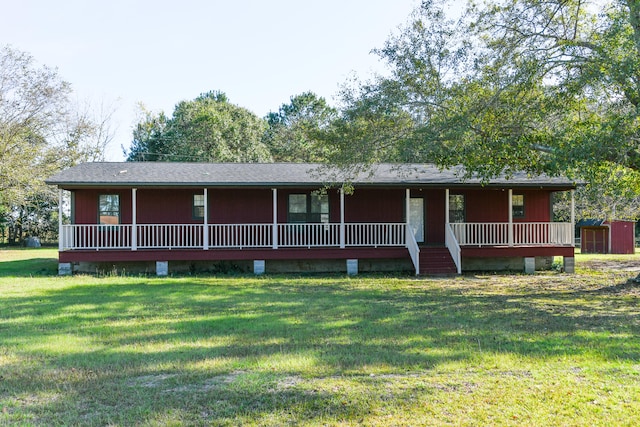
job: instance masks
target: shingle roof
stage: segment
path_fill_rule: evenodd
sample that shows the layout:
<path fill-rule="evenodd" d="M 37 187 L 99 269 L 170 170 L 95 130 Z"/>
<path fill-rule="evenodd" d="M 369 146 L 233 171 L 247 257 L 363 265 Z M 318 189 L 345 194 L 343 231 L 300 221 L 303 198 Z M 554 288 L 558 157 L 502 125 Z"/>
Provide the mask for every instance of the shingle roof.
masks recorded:
<path fill-rule="evenodd" d="M 418 185 L 427 187 L 458 186 L 477 186 L 483 184 L 479 179 L 463 179 L 463 168 L 439 170 L 436 166 L 421 164 L 380 164 L 360 172 L 352 177 L 337 169 L 318 164 L 300 163 L 186 163 L 164 162 L 97 162 L 81 164 L 58 173 L 46 180 L 48 184 L 57 185 L 62 188 L 95 187 L 143 187 L 176 186 L 187 187 L 292 186 L 319 186 L 345 182 L 349 182 L 356 186 L 369 185 L 400 186 Z M 533 177 L 521 172 L 509 178 L 496 178 L 484 184 L 490 186 L 575 188 L 575 184 L 564 178 L 541 176 Z"/>

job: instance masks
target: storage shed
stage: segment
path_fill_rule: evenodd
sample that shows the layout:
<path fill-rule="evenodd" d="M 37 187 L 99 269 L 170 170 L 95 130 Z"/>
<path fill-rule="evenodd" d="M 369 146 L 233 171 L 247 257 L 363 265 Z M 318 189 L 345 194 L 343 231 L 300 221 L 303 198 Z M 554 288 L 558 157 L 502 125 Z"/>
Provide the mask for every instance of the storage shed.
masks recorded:
<path fill-rule="evenodd" d="M 609 221 L 588 219 L 579 221 L 577 225 L 580 229 L 581 239 L 581 252 L 586 253 L 635 254 L 635 222 L 631 221 Z"/>

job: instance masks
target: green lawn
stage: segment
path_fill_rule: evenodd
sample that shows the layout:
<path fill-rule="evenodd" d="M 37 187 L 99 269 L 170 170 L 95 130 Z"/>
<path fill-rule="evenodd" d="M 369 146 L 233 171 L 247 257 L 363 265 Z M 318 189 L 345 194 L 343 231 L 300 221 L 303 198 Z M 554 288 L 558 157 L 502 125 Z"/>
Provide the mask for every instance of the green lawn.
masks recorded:
<path fill-rule="evenodd" d="M 615 258 L 577 256 L 577 274 L 541 273 L 534 275 L 469 275 L 447 279 L 370 276 L 328 276 L 130 277 L 56 276 L 56 250 L 0 250 L 0 425 L 399 425 L 585 425 L 590 426 L 637 425 L 640 417 L 640 286 L 629 281 L 639 273 L 640 254 L 620 260 L 621 270 Z"/>

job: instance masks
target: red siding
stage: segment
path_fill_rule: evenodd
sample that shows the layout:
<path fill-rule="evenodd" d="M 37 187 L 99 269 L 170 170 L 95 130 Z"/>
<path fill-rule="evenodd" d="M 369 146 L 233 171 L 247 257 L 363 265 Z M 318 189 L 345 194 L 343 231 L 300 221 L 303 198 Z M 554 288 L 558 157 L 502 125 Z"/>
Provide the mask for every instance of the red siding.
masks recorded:
<path fill-rule="evenodd" d="M 273 194 L 271 189 L 233 189 L 224 190 L 210 189 L 208 191 L 210 223 L 224 224 L 261 223 L 273 223 Z"/>
<path fill-rule="evenodd" d="M 551 192 L 542 190 L 536 191 L 518 191 L 514 190 L 514 194 L 524 194 L 525 212 L 525 218 L 515 218 L 513 222 L 547 222 L 551 221 L 551 213 L 552 209 L 551 202 Z"/>
<path fill-rule="evenodd" d="M 476 223 L 477 222 L 508 222 L 508 195 L 507 191 L 493 190 L 476 190 L 457 193 L 465 195 L 466 222 Z"/>
<path fill-rule="evenodd" d="M 466 222 L 508 222 L 509 215 L 508 208 L 508 190 L 497 190 L 485 189 L 483 190 L 475 190 L 457 191 L 451 190 L 451 194 L 464 194 L 466 206 Z M 514 190 L 512 194 L 523 194 L 525 206 L 525 218 L 514 218 L 514 222 L 547 222 L 551 220 L 551 192 L 547 190 Z"/>
<path fill-rule="evenodd" d="M 209 189 L 209 223 L 273 223 L 272 189 Z M 354 193 L 345 196 L 345 222 L 405 222 L 405 189 L 379 189 L 357 188 Z M 192 217 L 192 194 L 202 194 L 202 189 L 143 189 L 137 191 L 138 223 L 202 223 Z M 466 222 L 508 222 L 508 194 L 507 190 L 479 189 L 475 190 L 451 190 L 451 194 L 464 194 L 466 198 Z M 80 224 L 96 224 L 97 218 L 98 194 L 120 194 L 121 206 L 121 224 L 131 223 L 131 189 L 119 189 L 91 190 L 75 190 L 74 202 L 75 210 L 75 223 Z M 411 197 L 423 197 L 425 201 L 425 242 L 429 244 L 440 244 L 444 242 L 444 223 L 445 219 L 444 204 L 445 191 L 412 189 Z M 514 194 L 525 194 L 525 218 L 515 218 L 514 222 L 546 222 L 551 220 L 551 192 L 547 190 L 515 190 Z M 310 194 L 310 189 L 279 189 L 278 194 L 278 223 L 287 223 L 287 202 L 289 194 L 297 193 Z M 340 222 L 340 201 L 339 192 L 333 189 L 328 191 L 331 222 Z"/>
<path fill-rule="evenodd" d="M 123 224 L 130 224 L 132 216 L 131 213 L 131 190 L 114 189 L 94 190 L 89 190 L 83 189 L 74 191 L 74 220 L 76 224 L 98 224 L 98 196 L 101 194 L 120 194 L 120 205 L 121 213 L 120 222 Z"/>
<path fill-rule="evenodd" d="M 193 194 L 202 194 L 203 190 L 171 189 L 137 189 L 137 222 L 140 224 L 189 224 L 202 223 L 202 220 L 194 220 L 192 210 Z"/>
<path fill-rule="evenodd" d="M 611 236 L 611 253 L 616 254 L 635 254 L 635 222 L 629 221 L 614 221 L 610 224 Z"/>
<path fill-rule="evenodd" d="M 345 222 L 394 222 L 392 223 L 404 222 L 405 194 L 405 190 L 389 189 L 356 189 L 353 194 L 345 196 Z"/>

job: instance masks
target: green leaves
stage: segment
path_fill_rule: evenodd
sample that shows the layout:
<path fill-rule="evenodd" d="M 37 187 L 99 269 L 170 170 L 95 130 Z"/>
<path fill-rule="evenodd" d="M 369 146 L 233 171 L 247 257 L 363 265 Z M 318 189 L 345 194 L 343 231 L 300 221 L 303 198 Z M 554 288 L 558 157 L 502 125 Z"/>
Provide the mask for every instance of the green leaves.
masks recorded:
<path fill-rule="evenodd" d="M 87 111 L 82 111 L 72 104 L 69 98 L 71 91 L 70 84 L 62 80 L 54 70 L 44 66 L 37 66 L 30 55 L 6 46 L 0 48 L 0 217 L 0 222 L 7 224 L 11 243 L 19 241 L 24 233 L 36 235 L 51 225 L 51 213 L 57 199 L 54 189 L 44 184 L 44 180 L 60 169 L 84 160 L 101 158 L 102 149 L 112 136 L 108 129 L 108 115 L 100 122 L 92 117 Z"/>
<path fill-rule="evenodd" d="M 168 118 L 162 113 L 156 114 L 143 110 L 144 116 L 133 131 L 133 143 L 126 160 L 133 161 L 205 161 L 228 162 L 252 162 L 269 161 L 271 157 L 267 148 L 261 141 L 266 125 L 262 120 L 246 109 L 230 103 L 223 92 L 208 92 L 201 95 L 192 101 L 183 101 L 176 105 L 172 117 Z"/>
<path fill-rule="evenodd" d="M 325 99 L 311 92 L 306 92 L 299 95 L 291 97 L 289 104 L 283 104 L 277 112 L 270 112 L 266 117 L 267 129 L 262 140 L 269 149 L 274 161 L 293 162 L 297 161 L 312 162 L 324 161 L 326 157 L 326 147 L 319 138 L 319 133 L 326 129 L 337 116 L 336 110 L 328 105 Z"/>

